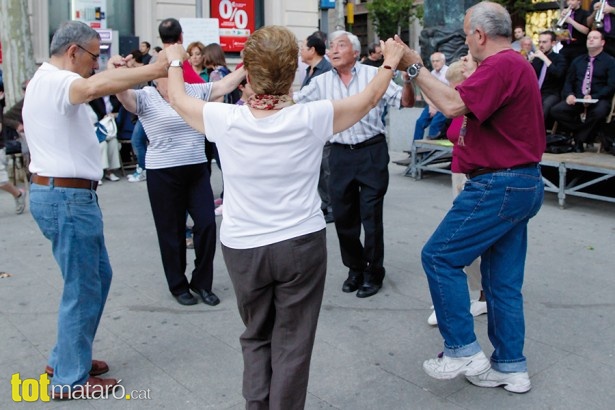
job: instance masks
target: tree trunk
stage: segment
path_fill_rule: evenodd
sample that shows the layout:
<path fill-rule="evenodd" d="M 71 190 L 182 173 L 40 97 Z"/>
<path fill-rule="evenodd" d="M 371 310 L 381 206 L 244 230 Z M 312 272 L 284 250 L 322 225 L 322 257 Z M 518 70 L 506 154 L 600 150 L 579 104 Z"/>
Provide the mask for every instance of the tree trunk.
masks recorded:
<path fill-rule="evenodd" d="M 2 41 L 3 61 L 3 76 L 5 91 L 6 107 L 12 107 L 16 102 L 22 98 L 22 93 L 21 86 L 24 81 L 32 77 L 36 69 L 27 5 L 27 1 L 19 0 L 2 0 L 0 3 L 0 41 Z"/>

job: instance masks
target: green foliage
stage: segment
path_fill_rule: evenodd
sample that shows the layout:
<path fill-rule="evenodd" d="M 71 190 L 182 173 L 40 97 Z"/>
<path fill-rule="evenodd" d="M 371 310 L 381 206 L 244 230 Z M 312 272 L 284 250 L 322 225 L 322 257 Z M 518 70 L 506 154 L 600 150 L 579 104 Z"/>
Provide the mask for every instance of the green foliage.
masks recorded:
<path fill-rule="evenodd" d="M 380 39 L 386 39 L 400 33 L 403 29 L 408 28 L 411 18 L 422 18 L 423 14 L 423 5 L 414 6 L 414 0 L 374 0 L 366 5 L 370 19 L 373 23 L 375 29 Z"/>

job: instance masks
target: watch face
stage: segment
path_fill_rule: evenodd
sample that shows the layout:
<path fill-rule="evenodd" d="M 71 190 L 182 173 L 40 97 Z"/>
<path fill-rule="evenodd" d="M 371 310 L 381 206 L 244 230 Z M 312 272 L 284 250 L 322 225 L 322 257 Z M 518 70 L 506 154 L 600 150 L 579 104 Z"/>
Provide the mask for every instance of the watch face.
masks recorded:
<path fill-rule="evenodd" d="M 170 66 L 175 67 L 180 67 L 181 65 L 181 61 L 179 60 L 173 60 L 172 62 L 171 60 Z"/>
<path fill-rule="evenodd" d="M 417 77 L 422 66 L 420 63 L 417 63 L 413 64 L 407 68 L 407 72 L 411 80 Z"/>

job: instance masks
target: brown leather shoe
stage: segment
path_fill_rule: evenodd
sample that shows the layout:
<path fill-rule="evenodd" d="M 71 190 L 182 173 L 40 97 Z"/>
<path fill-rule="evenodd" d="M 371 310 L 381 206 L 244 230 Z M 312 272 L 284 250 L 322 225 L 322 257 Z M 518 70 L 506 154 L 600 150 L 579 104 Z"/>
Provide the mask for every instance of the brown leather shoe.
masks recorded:
<path fill-rule="evenodd" d="M 109 367 L 106 362 L 98 360 L 92 360 L 92 366 L 90 372 L 89 371 L 90 376 L 98 376 L 106 373 L 109 371 Z M 45 369 L 45 373 L 50 377 L 53 377 L 54 373 L 54 369 L 47 365 Z"/>
<path fill-rule="evenodd" d="M 50 393 L 51 398 L 55 400 L 80 399 L 84 399 L 97 398 L 109 393 L 118 383 L 117 379 L 109 378 L 105 379 L 96 377 L 89 377 L 84 385 L 73 386 L 72 389 L 59 392 L 54 392 L 53 389 Z"/>

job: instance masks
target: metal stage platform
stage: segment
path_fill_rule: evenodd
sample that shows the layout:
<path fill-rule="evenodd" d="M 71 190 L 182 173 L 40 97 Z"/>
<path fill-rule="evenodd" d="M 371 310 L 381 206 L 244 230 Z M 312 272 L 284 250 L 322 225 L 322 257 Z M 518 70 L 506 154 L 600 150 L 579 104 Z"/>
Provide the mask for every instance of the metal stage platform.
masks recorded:
<path fill-rule="evenodd" d="M 543 170 L 543 177 L 546 191 L 557 193 L 560 207 L 564 208 L 566 196 L 577 196 L 611 202 L 615 202 L 615 191 L 603 193 L 592 189 L 598 184 L 615 177 L 615 156 L 604 153 L 580 153 L 552 154 L 547 153 L 543 154 L 541 165 L 544 170 L 549 167 L 557 169 L 557 176 L 549 178 Z M 450 167 L 452 155 L 452 144 L 446 140 L 416 140 L 413 145 L 410 154 L 410 161 L 404 174 L 417 180 L 422 179 L 423 171 L 451 174 Z"/>

